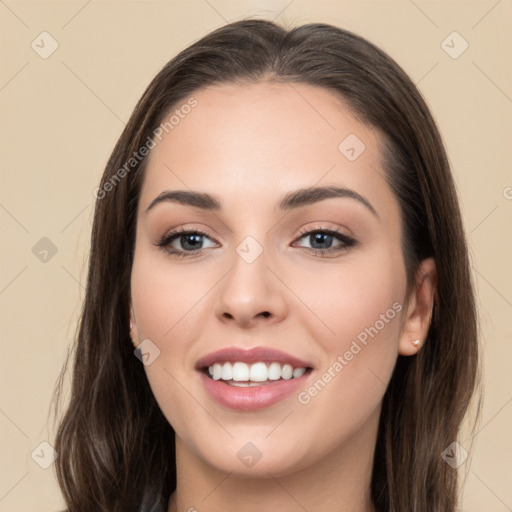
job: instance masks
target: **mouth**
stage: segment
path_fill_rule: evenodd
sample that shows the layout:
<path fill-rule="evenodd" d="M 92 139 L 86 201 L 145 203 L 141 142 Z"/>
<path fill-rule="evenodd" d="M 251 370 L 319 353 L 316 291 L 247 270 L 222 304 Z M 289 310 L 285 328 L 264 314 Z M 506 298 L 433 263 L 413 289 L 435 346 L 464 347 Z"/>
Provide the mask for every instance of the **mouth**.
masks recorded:
<path fill-rule="evenodd" d="M 250 411 L 267 407 L 283 400 L 304 385 L 314 371 L 314 366 L 310 363 L 275 349 L 263 347 L 256 347 L 248 350 L 235 347 L 230 347 L 205 356 L 198 361 L 195 368 L 198 372 L 209 397 L 224 407 L 241 411 Z"/>

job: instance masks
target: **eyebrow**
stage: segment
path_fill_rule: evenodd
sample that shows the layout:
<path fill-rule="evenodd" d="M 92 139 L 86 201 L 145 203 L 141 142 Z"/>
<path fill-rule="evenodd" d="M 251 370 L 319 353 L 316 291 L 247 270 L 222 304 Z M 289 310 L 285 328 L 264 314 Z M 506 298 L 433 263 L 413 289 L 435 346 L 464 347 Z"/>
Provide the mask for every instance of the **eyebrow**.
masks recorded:
<path fill-rule="evenodd" d="M 364 205 L 374 216 L 379 217 L 375 209 L 369 201 L 358 193 L 351 189 L 333 186 L 327 186 L 325 187 L 312 187 L 299 189 L 288 193 L 281 199 L 278 206 L 279 210 L 286 211 L 313 204 L 320 201 L 331 198 L 348 198 L 353 199 Z M 221 210 L 221 203 L 217 198 L 207 193 L 183 190 L 178 190 L 170 191 L 166 190 L 157 196 L 150 204 L 146 210 L 146 213 L 160 203 L 171 202 L 187 206 L 190 206 L 210 211 L 217 211 Z"/>

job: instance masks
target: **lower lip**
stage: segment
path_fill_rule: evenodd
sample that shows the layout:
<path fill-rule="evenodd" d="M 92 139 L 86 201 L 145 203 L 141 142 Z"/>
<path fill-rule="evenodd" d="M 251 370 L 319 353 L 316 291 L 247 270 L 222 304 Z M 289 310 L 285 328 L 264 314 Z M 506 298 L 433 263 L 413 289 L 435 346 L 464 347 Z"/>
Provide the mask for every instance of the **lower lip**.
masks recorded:
<path fill-rule="evenodd" d="M 259 409 L 270 406 L 286 398 L 303 385 L 306 379 L 310 376 L 311 370 L 300 377 L 290 379 L 286 380 L 282 379 L 258 386 L 248 387 L 238 387 L 227 384 L 221 380 L 214 380 L 210 378 L 204 373 L 200 371 L 200 377 L 204 385 L 209 396 L 222 405 L 232 409 L 243 411 L 250 411 Z"/>

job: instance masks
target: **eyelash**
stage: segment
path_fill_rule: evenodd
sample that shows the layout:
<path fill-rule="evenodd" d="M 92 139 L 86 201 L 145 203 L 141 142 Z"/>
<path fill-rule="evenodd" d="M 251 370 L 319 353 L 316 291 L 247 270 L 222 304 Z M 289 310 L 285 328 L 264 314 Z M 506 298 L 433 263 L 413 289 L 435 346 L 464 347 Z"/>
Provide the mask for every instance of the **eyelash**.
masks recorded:
<path fill-rule="evenodd" d="M 297 241 L 307 235 L 321 233 L 333 236 L 343 243 L 342 245 L 332 248 L 325 249 L 303 248 L 317 256 L 324 257 L 328 254 L 337 253 L 348 249 L 357 245 L 356 240 L 349 236 L 333 228 L 324 228 L 318 227 L 313 229 L 306 229 L 302 230 L 297 238 Z M 178 228 L 169 232 L 162 236 L 159 242 L 155 244 L 168 254 L 181 258 L 190 257 L 197 254 L 204 249 L 199 249 L 192 251 L 186 251 L 178 250 L 169 247 L 171 242 L 177 238 L 184 235 L 198 235 L 212 238 L 206 233 L 198 230 L 190 229 Z"/>

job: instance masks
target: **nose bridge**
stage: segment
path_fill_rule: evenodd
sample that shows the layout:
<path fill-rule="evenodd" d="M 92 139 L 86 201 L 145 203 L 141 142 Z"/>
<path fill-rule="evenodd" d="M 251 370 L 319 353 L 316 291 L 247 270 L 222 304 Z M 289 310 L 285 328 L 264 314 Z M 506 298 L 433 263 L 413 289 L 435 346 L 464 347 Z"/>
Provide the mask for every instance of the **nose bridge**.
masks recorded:
<path fill-rule="evenodd" d="M 259 318 L 281 318 L 285 313 L 285 303 L 282 289 L 279 285 L 279 281 L 268 267 L 272 265 L 269 256 L 271 251 L 252 236 L 247 236 L 235 248 L 232 257 L 232 267 L 221 284 L 217 307 L 217 314 L 224 319 L 228 318 L 247 326 Z"/>

